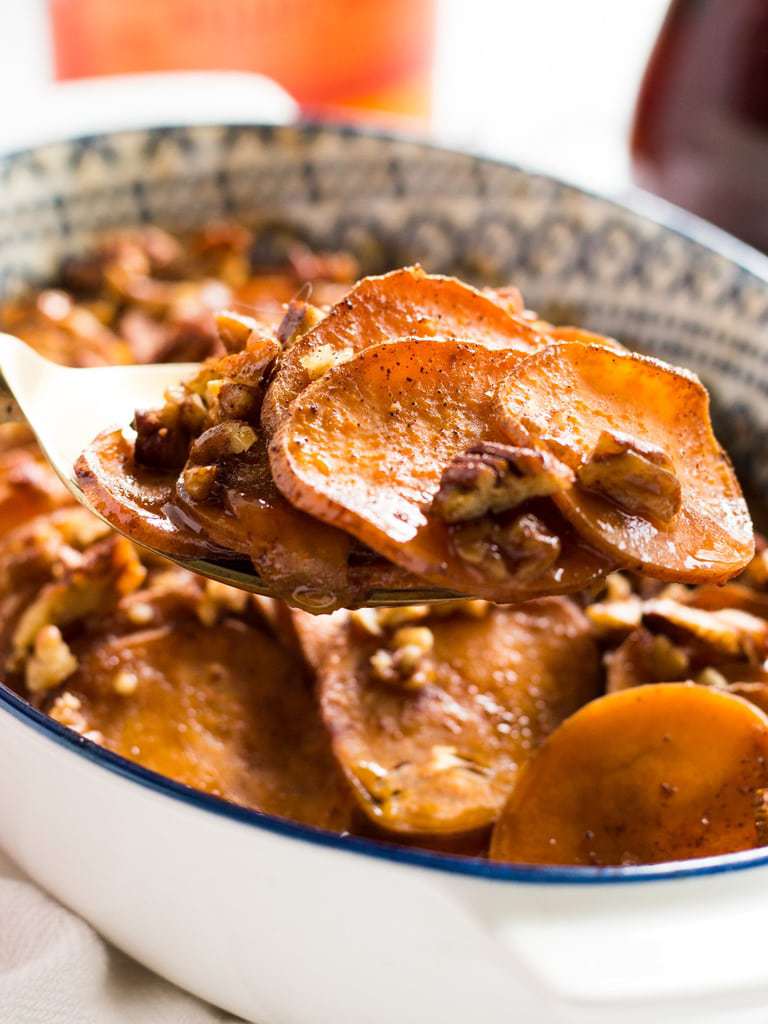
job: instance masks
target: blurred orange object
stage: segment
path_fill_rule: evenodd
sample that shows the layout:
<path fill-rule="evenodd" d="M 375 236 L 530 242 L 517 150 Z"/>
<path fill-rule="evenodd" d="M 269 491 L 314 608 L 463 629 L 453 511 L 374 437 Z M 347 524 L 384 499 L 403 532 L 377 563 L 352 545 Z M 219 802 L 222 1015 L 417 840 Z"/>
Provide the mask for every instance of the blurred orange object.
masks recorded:
<path fill-rule="evenodd" d="M 335 109 L 384 111 L 423 119 L 429 115 L 436 0 L 188 0 L 129 0 L 128 4 L 106 0 L 50 0 L 55 76 L 60 79 L 167 70 L 241 70 L 259 72 L 276 79 L 304 107 L 321 114 Z"/>

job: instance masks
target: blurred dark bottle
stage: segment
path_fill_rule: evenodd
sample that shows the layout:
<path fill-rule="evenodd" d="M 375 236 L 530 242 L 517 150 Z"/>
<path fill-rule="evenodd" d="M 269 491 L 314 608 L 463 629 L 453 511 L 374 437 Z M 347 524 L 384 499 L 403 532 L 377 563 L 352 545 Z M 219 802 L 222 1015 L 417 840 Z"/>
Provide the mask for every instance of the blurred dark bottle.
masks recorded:
<path fill-rule="evenodd" d="M 702 216 L 756 246 L 768 252 L 768 0 L 673 0 L 647 67 L 637 103 L 631 143 L 634 178 L 638 184 Z"/>

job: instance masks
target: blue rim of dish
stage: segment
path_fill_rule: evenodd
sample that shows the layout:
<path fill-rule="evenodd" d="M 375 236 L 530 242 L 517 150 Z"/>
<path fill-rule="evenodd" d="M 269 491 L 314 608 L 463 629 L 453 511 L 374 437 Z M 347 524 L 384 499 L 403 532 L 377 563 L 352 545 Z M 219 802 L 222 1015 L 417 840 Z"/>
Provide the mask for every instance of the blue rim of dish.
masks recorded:
<path fill-rule="evenodd" d="M 253 826 L 289 838 L 398 863 L 493 881 L 535 884 L 603 885 L 672 880 L 738 871 L 768 865 L 768 848 L 716 856 L 650 865 L 605 868 L 510 865 L 475 857 L 439 853 L 377 840 L 331 832 L 243 807 L 187 786 L 126 759 L 90 741 L 45 715 L 0 682 L 0 707 L 17 720 L 96 765 L 159 794 L 238 823 Z M 551 181 L 644 218 L 717 253 L 768 284 L 768 257 L 713 225 L 664 200 L 635 189 L 630 196 L 614 198 L 571 183 L 553 175 L 467 149 L 456 149 L 414 137 L 340 122 L 303 120 L 283 126 L 300 131 L 324 130 L 345 135 L 361 135 L 392 142 L 409 143 L 429 149 L 471 157 L 488 164 L 502 166 Z M 0 153 L 0 160 L 33 152 L 46 146 L 144 130 L 175 129 L 185 125 L 159 125 L 59 139 L 15 152 Z M 224 122 L 193 127 L 228 127 Z M 238 126 L 259 129 L 267 126 L 256 123 Z"/>

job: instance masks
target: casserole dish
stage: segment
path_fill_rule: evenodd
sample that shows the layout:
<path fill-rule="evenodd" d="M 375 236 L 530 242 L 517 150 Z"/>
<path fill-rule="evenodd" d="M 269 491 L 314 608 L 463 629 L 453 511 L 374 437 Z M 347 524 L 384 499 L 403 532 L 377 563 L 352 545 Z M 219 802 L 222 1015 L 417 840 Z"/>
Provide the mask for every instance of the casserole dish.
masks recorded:
<path fill-rule="evenodd" d="M 656 1020 L 663 1014 L 701 1020 L 748 1020 L 760 1011 L 768 993 L 768 973 L 760 940 L 768 853 L 760 851 L 668 865 L 606 869 L 521 868 L 417 851 L 323 832 L 246 810 L 178 785 L 109 753 L 47 719 L 4 688 L 0 692 L 0 810 L 5 848 L 31 876 L 133 957 L 184 987 L 234 1013 L 264 1024 L 417 1021 L 524 1021 Z M 236 125 L 159 128 L 93 136 L 14 154 L 0 161 L 0 296 L 52 277 L 62 257 L 85 249 L 104 228 L 150 222 L 181 230 L 228 215 L 255 225 L 260 258 L 267 260 L 288 234 L 314 247 L 350 250 L 369 274 L 418 260 L 428 269 L 492 283 L 512 279 L 543 315 L 592 327 L 699 373 L 715 397 L 718 430 L 749 493 L 765 490 L 768 366 L 761 333 L 768 318 L 768 260 L 671 208 L 642 199 L 630 208 L 518 168 L 434 147 L 345 128 L 307 124 L 285 127 Z"/>

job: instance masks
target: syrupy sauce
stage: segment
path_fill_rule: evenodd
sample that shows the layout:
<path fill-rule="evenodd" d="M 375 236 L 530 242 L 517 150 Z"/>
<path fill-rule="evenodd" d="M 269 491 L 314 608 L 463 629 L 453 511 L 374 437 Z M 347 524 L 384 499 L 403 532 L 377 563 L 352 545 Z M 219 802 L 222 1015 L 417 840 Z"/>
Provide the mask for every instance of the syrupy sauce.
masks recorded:
<path fill-rule="evenodd" d="M 761 249 L 768 251 L 768 4 L 763 0 L 673 0 L 646 70 L 637 103 L 631 143 L 634 178 L 638 184 L 702 216 Z"/>

